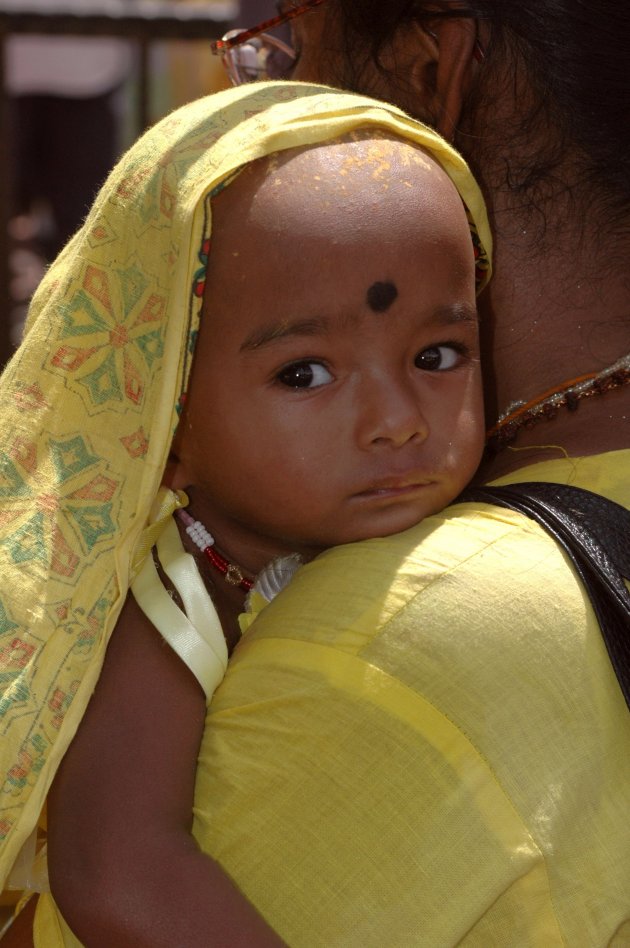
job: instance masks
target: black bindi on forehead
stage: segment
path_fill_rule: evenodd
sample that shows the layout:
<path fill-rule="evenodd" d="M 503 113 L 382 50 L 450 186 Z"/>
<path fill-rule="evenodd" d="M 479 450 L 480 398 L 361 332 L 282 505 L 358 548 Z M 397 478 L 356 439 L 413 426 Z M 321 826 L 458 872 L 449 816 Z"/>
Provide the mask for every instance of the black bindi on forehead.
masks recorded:
<path fill-rule="evenodd" d="M 398 290 L 394 283 L 390 281 L 377 281 L 368 289 L 366 298 L 368 306 L 375 312 L 384 312 L 391 306 L 398 296 Z"/>

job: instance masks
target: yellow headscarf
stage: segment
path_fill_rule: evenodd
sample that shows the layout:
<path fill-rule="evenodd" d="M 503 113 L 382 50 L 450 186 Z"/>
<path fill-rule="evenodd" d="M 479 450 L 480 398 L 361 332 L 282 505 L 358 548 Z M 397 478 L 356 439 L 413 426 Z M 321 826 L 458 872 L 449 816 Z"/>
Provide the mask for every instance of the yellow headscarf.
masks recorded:
<path fill-rule="evenodd" d="M 151 543 L 142 533 L 160 486 L 189 371 L 202 300 L 196 288 L 205 269 L 204 246 L 211 232 L 209 197 L 243 165 L 269 153 L 332 139 L 360 127 L 379 127 L 425 147 L 442 164 L 460 192 L 487 253 L 491 243 L 482 197 L 462 158 L 438 136 L 392 107 L 357 96 L 299 83 L 271 83 L 237 88 L 193 103 L 167 117 L 139 140 L 109 177 L 83 227 L 48 272 L 33 300 L 23 343 L 0 379 L 2 450 L 0 481 L 0 716 L 2 793 L 0 807 L 0 886 L 38 818 L 55 771 L 83 715 L 101 668 L 105 649 L 139 559 Z"/>

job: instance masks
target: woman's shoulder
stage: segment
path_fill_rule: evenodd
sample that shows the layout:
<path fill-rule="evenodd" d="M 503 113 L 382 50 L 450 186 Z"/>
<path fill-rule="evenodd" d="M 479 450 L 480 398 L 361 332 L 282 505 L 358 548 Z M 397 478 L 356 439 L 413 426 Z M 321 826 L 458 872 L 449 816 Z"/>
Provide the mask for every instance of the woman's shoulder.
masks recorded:
<path fill-rule="evenodd" d="M 289 586 L 257 619 L 248 635 L 324 641 L 354 653 L 373 646 L 394 620 L 412 615 L 425 633 L 443 637 L 447 628 L 467 634 L 471 628 L 493 629 L 496 636 L 516 627 L 523 629 L 548 624 L 550 603 L 564 617 L 553 628 L 584 624 L 584 594 L 562 551 L 539 526 L 520 513 L 482 503 L 456 503 L 401 534 L 340 546 L 325 553 L 300 570 Z M 601 493 L 630 508 L 630 450 L 590 457 L 547 462 L 533 465 L 502 479 L 500 483 L 539 480 L 568 483 Z"/>
<path fill-rule="evenodd" d="M 559 456 L 531 463 L 493 481 L 493 485 L 505 485 L 528 481 L 538 481 L 568 484 L 602 494 L 630 509 L 630 479 L 627 474 L 630 469 L 630 448 L 579 457 L 564 456 L 561 448 L 548 448 L 552 452 L 557 451 Z"/>
<path fill-rule="evenodd" d="M 434 617 L 439 621 L 450 599 L 458 606 L 481 594 L 480 583 L 482 574 L 484 585 L 492 581 L 491 574 L 497 563 L 515 565 L 516 558 L 527 562 L 541 556 L 540 544 L 548 540 L 534 524 L 516 512 L 474 504 L 457 504 L 431 517 L 401 534 L 335 547 L 300 569 L 288 587 L 257 617 L 248 636 L 326 641 L 344 650 L 356 652 L 368 646 L 400 612 L 412 607 L 432 609 L 438 591 L 443 604 Z"/>
<path fill-rule="evenodd" d="M 296 878 L 290 860 L 304 837 L 327 841 L 322 851 L 333 856 L 300 893 L 320 911 L 323 895 L 312 888 L 324 879 L 326 891 L 342 891 L 363 910 L 368 900 L 383 904 L 382 872 L 349 873 L 338 854 L 348 851 L 348 826 L 352 826 L 367 864 L 400 868 L 403 888 L 410 885 L 409 867 L 432 865 L 432 880 L 444 878 L 447 893 L 453 891 L 453 873 L 463 869 L 457 913 L 433 913 L 441 928 L 433 943 L 454 943 L 469 934 L 475 944 L 487 944 L 486 927 L 513 932 L 524 917 L 535 922 L 528 943 L 603 943 L 627 916 L 630 779 L 630 722 L 594 616 L 562 552 L 539 527 L 519 514 L 485 505 L 457 504 L 400 535 L 333 549 L 304 568 L 251 627 L 214 699 L 199 770 L 205 809 L 216 819 L 216 806 L 227 800 L 234 815 L 234 786 L 247 798 L 237 817 L 220 819 L 217 847 L 231 859 L 251 850 L 248 818 L 274 830 L 281 811 L 283 831 L 265 850 L 279 855 L 273 878 Z M 432 914 L 422 901 L 426 879 L 418 878 L 408 916 L 398 905 L 389 925 L 415 931 Z M 594 490 L 604 464 L 579 481 Z M 593 915 L 592 893 L 607 892 Z M 413 853 L 407 862 L 398 856 L 409 842 Z M 270 807 L 266 819 L 250 801 Z M 418 839 L 427 859 L 417 864 Z M 592 818 L 592 801 L 597 800 L 598 820 Z M 346 885 L 357 878 L 358 895 Z M 437 842 L 427 856 L 429 835 Z"/>

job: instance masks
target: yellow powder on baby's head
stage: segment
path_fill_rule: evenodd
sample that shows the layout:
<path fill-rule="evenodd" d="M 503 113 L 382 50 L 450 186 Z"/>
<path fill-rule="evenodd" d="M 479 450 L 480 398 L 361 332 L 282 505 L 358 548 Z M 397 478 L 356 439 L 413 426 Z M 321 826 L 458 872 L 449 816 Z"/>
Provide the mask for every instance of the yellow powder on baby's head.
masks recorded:
<path fill-rule="evenodd" d="M 399 141 L 384 137 L 364 142 L 361 152 L 357 152 L 344 156 L 336 172 L 341 178 L 354 174 L 360 170 L 368 173 L 373 181 L 381 184 L 384 191 L 389 190 L 390 184 L 394 175 L 399 181 L 401 170 L 416 165 L 430 172 L 436 171 L 435 164 L 428 160 L 421 149 L 411 147 L 401 148 Z M 405 182 L 406 187 L 412 187 L 411 182 Z"/>
<path fill-rule="evenodd" d="M 419 146 L 386 133 L 376 135 L 373 129 L 362 129 L 332 141 L 295 149 L 290 148 L 254 162 L 246 168 L 232 187 L 238 189 L 243 188 L 246 195 L 243 223 L 254 226 L 265 216 L 265 228 L 269 227 L 266 208 L 269 201 L 277 203 L 272 218 L 278 231 L 294 228 L 296 233 L 304 233 L 306 229 L 325 228 L 329 242 L 339 225 L 338 215 L 340 206 L 361 204 L 368 219 L 380 204 L 393 206 L 398 196 L 406 202 L 412 188 L 418 188 L 419 195 L 446 173 L 435 160 Z M 431 182 L 427 180 L 427 173 L 432 173 Z"/>
<path fill-rule="evenodd" d="M 318 150 L 328 153 L 326 184 L 328 188 L 337 186 L 345 192 L 349 181 L 351 187 L 354 174 L 359 190 L 361 177 L 357 172 L 368 173 L 373 182 L 381 183 L 384 191 L 388 190 L 393 176 L 400 182 L 401 171 L 416 165 L 430 172 L 437 171 L 436 166 L 419 147 L 401 147 L 400 140 L 381 131 L 358 129 L 334 141 L 316 146 Z M 286 175 L 280 174 L 296 155 L 290 148 L 284 152 L 275 153 L 261 160 L 265 178 L 275 187 L 280 189 L 287 185 Z M 293 171 L 291 184 L 303 186 L 314 191 L 320 190 L 318 186 L 324 179 L 320 169 L 297 180 Z M 361 148 L 340 151 L 334 156 L 335 151 L 340 143 L 359 143 Z M 406 188 L 414 187 L 410 181 L 403 181 Z M 312 149 L 306 148 L 298 151 L 308 151 Z"/>

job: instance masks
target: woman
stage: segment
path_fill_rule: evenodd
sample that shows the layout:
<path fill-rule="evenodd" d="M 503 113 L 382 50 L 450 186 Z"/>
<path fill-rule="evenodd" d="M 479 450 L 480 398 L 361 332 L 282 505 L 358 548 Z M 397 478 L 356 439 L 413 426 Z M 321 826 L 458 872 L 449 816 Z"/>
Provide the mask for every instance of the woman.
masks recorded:
<path fill-rule="evenodd" d="M 196 834 L 290 945 L 565 945 L 580 946 L 627 945 L 630 941 L 630 718 L 582 587 L 556 545 L 525 518 L 488 507 L 461 504 L 396 538 L 335 550 L 315 562 L 262 616 L 236 656 L 209 715 L 198 772 Z M 489 204 L 496 242 L 496 269 L 484 310 L 488 421 L 494 446 L 481 473 L 484 480 L 569 482 L 630 505 L 630 291 L 626 269 L 630 242 L 630 104 L 623 65 L 630 32 L 630 13 L 622 4 L 489 0 L 465 4 L 329 0 L 291 21 L 298 55 L 295 78 L 331 81 L 393 99 L 452 138 L 476 170 Z"/>

